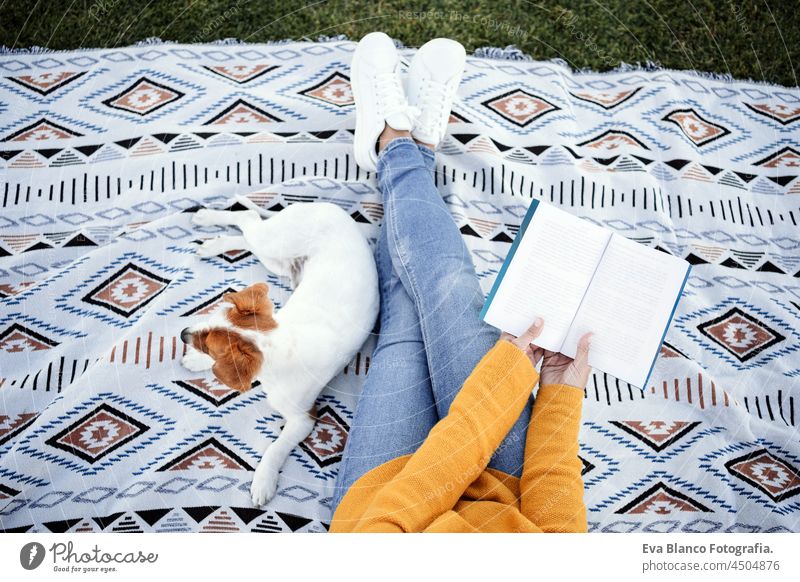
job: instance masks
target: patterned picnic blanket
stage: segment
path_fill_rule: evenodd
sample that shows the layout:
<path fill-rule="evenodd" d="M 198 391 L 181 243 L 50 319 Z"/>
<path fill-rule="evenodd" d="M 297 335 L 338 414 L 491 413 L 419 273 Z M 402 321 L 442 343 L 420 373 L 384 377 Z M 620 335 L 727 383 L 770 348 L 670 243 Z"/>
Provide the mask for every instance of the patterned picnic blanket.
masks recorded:
<path fill-rule="evenodd" d="M 277 496 L 266 508 L 251 507 L 248 492 L 252 469 L 282 423 L 258 389 L 239 395 L 206 375 L 182 369 L 179 330 L 214 308 L 222 294 L 266 278 L 279 307 L 291 290 L 244 251 L 201 261 L 193 254 L 199 241 L 225 229 L 194 227 L 188 210 L 204 204 L 223 208 L 231 196 L 242 193 L 273 212 L 295 203 L 332 201 L 345 209 L 373 240 L 383 215 L 375 178 L 356 167 L 351 150 L 354 121 L 348 74 L 354 42 L 339 39 L 315 43 L 187 45 L 156 44 L 120 49 L 0 55 L 0 529 L 15 531 L 326 531 L 332 484 L 375 338 L 324 391 L 318 402 L 320 419 L 312 435 L 294 450 L 282 473 Z M 472 253 L 484 290 L 488 292 L 531 199 L 538 197 L 650 247 L 687 259 L 694 267 L 656 367 L 644 392 L 597 371 L 587 386 L 580 448 L 590 528 L 596 531 L 800 531 L 800 197 L 800 90 L 669 71 L 628 70 L 607 74 L 575 74 L 557 63 L 491 58 L 469 57 L 435 179 Z"/>

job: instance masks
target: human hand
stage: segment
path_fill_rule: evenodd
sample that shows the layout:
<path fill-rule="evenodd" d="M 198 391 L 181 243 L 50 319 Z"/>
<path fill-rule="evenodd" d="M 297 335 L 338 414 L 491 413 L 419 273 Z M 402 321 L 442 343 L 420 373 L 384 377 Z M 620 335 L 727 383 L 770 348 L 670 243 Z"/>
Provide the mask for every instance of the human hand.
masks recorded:
<path fill-rule="evenodd" d="M 592 333 L 588 332 L 581 337 L 578 343 L 576 355 L 574 359 L 563 354 L 544 350 L 543 361 L 540 374 L 540 385 L 553 384 L 563 384 L 583 389 L 587 383 L 591 368 L 588 362 L 588 357 Z"/>
<path fill-rule="evenodd" d="M 540 335 L 544 325 L 543 319 L 537 317 L 533 324 L 528 329 L 528 330 L 518 337 L 516 337 L 506 332 L 501 333 L 500 340 L 508 341 L 526 353 L 531 362 L 535 367 L 539 360 L 543 357 L 545 350 L 536 346 L 532 346 L 532 341 Z"/>

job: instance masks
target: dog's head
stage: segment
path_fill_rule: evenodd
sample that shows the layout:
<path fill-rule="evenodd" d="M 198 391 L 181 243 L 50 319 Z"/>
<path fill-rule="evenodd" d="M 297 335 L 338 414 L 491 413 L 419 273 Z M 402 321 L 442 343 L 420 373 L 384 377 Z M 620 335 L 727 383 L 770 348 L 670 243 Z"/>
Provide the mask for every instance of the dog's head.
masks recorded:
<path fill-rule="evenodd" d="M 181 334 L 181 338 L 185 343 L 210 356 L 215 361 L 211 371 L 220 382 L 238 391 L 249 390 L 264 361 L 264 356 L 254 341 L 254 333 L 267 333 L 276 328 L 278 324 L 273 317 L 273 305 L 268 296 L 268 287 L 266 283 L 257 283 L 239 292 L 226 294 L 222 297 L 227 304 L 216 311 L 208 322 L 184 329 Z"/>

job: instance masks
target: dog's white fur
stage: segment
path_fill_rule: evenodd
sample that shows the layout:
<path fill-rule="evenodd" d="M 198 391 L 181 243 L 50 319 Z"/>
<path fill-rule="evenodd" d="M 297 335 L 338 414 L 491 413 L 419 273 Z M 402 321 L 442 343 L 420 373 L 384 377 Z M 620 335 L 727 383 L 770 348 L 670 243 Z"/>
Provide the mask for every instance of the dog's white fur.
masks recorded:
<path fill-rule="evenodd" d="M 285 418 L 285 425 L 278 438 L 267 447 L 255 472 L 251 488 L 252 501 L 262 506 L 276 494 L 279 471 L 293 448 L 311 433 L 315 420 L 308 414 L 319 394 L 329 381 L 343 370 L 366 340 L 374 325 L 379 309 L 378 277 L 372 252 L 367 241 L 352 218 L 339 207 L 328 203 L 294 204 L 265 220 L 260 220 L 261 210 L 247 198 L 236 197 L 251 210 L 236 212 L 201 209 L 192 218 L 197 225 L 236 225 L 242 232 L 242 236 L 222 236 L 205 241 L 198 249 L 199 256 L 210 257 L 235 249 L 249 249 L 272 273 L 292 279 L 295 289 L 284 306 L 273 315 L 278 327 L 265 333 L 234 327 L 225 316 L 226 307 L 219 308 L 205 323 L 189 327 L 190 332 L 219 328 L 231 329 L 253 342 L 263 354 L 264 363 L 256 376 L 268 397 L 268 404 Z M 209 370 L 215 362 L 209 355 L 189 347 L 182 364 L 192 371 Z"/>

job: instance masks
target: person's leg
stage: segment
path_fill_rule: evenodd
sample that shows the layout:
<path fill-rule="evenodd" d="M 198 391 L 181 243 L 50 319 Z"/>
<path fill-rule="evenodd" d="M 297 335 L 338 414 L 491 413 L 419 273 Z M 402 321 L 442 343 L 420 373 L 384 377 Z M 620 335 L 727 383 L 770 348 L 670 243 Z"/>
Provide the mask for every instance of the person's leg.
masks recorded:
<path fill-rule="evenodd" d="M 453 399 L 474 367 L 499 338 L 499 332 L 481 320 L 479 315 L 484 299 L 469 252 L 454 221 L 433 182 L 431 172 L 435 165 L 434 153 L 428 148 L 416 144 L 412 139 L 395 136 L 392 140 L 383 140 L 378 161 L 378 180 L 384 199 L 384 221 L 387 226 L 388 245 L 394 268 L 417 308 L 435 398 L 439 416 L 446 416 Z M 490 462 L 490 466 L 514 475 L 521 475 L 525 437 L 531 410 L 528 406 Z"/>
<path fill-rule="evenodd" d="M 357 479 L 370 470 L 389 460 L 416 451 L 438 419 L 429 378 L 427 362 L 415 306 L 393 269 L 387 243 L 386 226 L 384 222 L 375 253 L 379 276 L 381 306 L 378 342 L 371 359 L 368 374 L 358 401 L 340 466 L 331 507 L 334 511 L 344 495 Z"/>
<path fill-rule="evenodd" d="M 417 147 L 421 154 L 426 168 L 430 173 L 431 177 L 435 174 L 436 170 L 436 165 L 435 154 L 432 148 L 424 145 L 417 142 Z"/>

